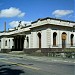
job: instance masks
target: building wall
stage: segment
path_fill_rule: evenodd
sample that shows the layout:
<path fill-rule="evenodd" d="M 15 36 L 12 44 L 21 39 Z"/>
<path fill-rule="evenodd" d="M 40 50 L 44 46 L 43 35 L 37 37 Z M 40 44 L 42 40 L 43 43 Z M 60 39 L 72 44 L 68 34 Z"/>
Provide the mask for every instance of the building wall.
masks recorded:
<path fill-rule="evenodd" d="M 31 32 L 30 37 L 30 41 L 31 39 L 30 44 L 30 48 L 39 48 L 39 40 L 38 33 L 42 34 L 41 35 L 41 48 L 47 48 L 47 30 L 43 28 L 43 29 L 38 30 L 38 27 L 37 29 Z"/>
<path fill-rule="evenodd" d="M 41 48 L 47 48 L 47 30 L 42 30 L 41 33 L 42 31 L 41 36 L 42 34 L 41 39 Z"/>
<path fill-rule="evenodd" d="M 33 32 L 31 32 L 30 37 L 30 48 L 33 48 Z"/>
<path fill-rule="evenodd" d="M 66 48 L 75 48 L 75 33 L 70 31 L 58 30 L 51 30 L 51 48 L 62 48 L 62 34 L 64 31 L 67 35 L 66 40 Z M 53 33 L 56 32 L 57 34 L 56 45 L 58 46 L 54 47 L 53 46 Z M 73 46 L 71 46 L 71 37 L 70 39 L 71 34 L 74 34 L 73 41 Z"/>
<path fill-rule="evenodd" d="M 24 38 L 24 48 L 30 48 L 30 42 L 31 38 L 30 40 L 30 34 L 27 34 Z M 27 42 L 27 38 L 28 36 L 28 40 Z"/>
<path fill-rule="evenodd" d="M 36 30 L 34 33 L 33 31 L 33 47 L 31 48 L 38 48 L 38 38 Z"/>
<path fill-rule="evenodd" d="M 75 32 L 72 32 L 72 31 L 67 31 L 67 30 L 53 30 L 53 29 L 51 29 L 50 27 L 49 28 L 44 28 L 40 30 L 35 30 L 31 32 L 31 34 L 26 34 L 25 40 L 24 40 L 24 48 L 39 48 L 39 39 L 38 39 L 38 35 L 36 34 L 41 33 L 41 48 L 62 48 L 62 33 L 65 32 L 67 34 L 67 37 L 66 37 L 66 48 L 75 48 Z M 13 38 L 6 38 L 6 37 L 1 38 L 1 48 L 0 48 L 0 51 L 1 49 L 12 49 L 12 46 L 13 46 Z M 57 33 L 57 37 L 56 37 L 56 46 L 53 46 L 53 34 L 55 32 Z M 70 37 L 71 37 L 71 34 L 73 34 L 74 35 L 74 37 L 73 37 L 73 46 L 71 46 L 71 38 Z M 29 43 L 27 44 L 27 36 L 29 38 Z M 7 40 L 7 46 L 5 46 L 5 41 Z M 9 40 L 11 41 L 9 42 Z M 29 44 L 29 45 L 28 44 Z M 28 45 L 28 46 L 27 45 Z"/>
<path fill-rule="evenodd" d="M 70 39 L 71 34 L 73 34 L 74 35 L 73 40 L 73 46 L 69 45 L 70 49 L 71 48 L 75 48 L 75 32 L 69 32 L 69 43 L 70 45 L 71 40 Z"/>
<path fill-rule="evenodd" d="M 1 49 L 12 49 L 13 43 L 13 38 L 5 38 L 5 37 L 1 39 Z M 5 41 L 7 41 L 7 45 L 5 45 Z M 10 43 L 9 41 L 10 39 Z"/>
<path fill-rule="evenodd" d="M 1 45 L 0 50 L 3 49 L 12 49 L 13 43 L 13 38 L 14 40 L 13 36 L 12 39 L 10 36 L 10 38 L 7 36 L 14 35 L 20 34 L 21 36 L 21 34 L 25 35 L 24 44 L 24 48 L 39 48 L 39 40 L 38 33 L 42 34 L 41 35 L 41 48 L 62 48 L 62 33 L 65 32 L 67 37 L 66 38 L 66 48 L 75 48 L 75 32 L 72 31 L 73 24 L 74 26 L 75 24 L 74 22 L 65 21 L 56 19 L 47 18 L 49 19 L 47 19 L 37 20 L 37 21 L 31 24 L 31 26 L 24 28 L 18 28 L 15 30 L 10 32 L 0 33 L 0 36 L 4 35 L 5 36 L 7 37 L 0 37 L 1 38 Z M 53 33 L 56 32 L 57 33 L 56 40 L 56 46 L 53 46 Z M 71 46 L 71 34 L 73 34 L 74 35 L 73 40 L 73 46 Z M 7 39 L 7 46 L 5 46 L 5 42 Z M 29 39 L 28 43 L 27 41 L 27 36 Z M 9 41 L 10 39 L 10 43 Z"/>

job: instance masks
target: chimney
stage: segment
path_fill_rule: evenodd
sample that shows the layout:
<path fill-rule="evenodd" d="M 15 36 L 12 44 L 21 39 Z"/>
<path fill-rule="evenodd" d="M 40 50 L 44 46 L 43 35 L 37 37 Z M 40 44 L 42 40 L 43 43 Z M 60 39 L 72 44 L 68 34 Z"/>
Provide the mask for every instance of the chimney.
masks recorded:
<path fill-rule="evenodd" d="M 6 22 L 4 22 L 4 32 L 6 32 Z"/>

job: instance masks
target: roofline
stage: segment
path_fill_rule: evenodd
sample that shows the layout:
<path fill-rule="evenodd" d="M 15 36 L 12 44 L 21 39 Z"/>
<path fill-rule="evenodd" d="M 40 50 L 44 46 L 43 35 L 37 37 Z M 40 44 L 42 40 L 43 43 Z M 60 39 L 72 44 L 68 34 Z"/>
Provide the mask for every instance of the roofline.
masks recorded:
<path fill-rule="evenodd" d="M 38 22 L 40 20 L 41 21 L 49 19 L 57 20 L 62 21 L 68 22 L 75 23 L 75 21 L 64 20 L 56 18 L 47 17 L 45 18 L 40 18 L 33 22 L 30 23 L 32 24 Z"/>

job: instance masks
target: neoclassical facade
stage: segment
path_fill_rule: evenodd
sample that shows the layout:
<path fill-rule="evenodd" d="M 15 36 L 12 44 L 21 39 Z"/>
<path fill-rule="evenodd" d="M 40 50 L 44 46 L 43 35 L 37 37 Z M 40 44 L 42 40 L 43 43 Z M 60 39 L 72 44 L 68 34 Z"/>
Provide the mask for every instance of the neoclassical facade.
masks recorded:
<path fill-rule="evenodd" d="M 0 32 L 0 51 L 5 51 L 9 50 L 14 51 L 14 50 L 19 51 L 30 49 L 44 49 L 55 48 L 59 48 L 57 49 L 62 48 L 62 49 L 65 48 L 75 48 L 75 25 L 74 27 L 75 23 L 75 22 L 71 21 L 64 20 L 53 18 L 52 18 L 46 17 L 48 18 L 38 19 L 38 20 L 33 22 L 29 25 L 22 26 L 20 23 L 19 26 L 15 28 L 11 29 L 7 30 L 9 31 Z"/>

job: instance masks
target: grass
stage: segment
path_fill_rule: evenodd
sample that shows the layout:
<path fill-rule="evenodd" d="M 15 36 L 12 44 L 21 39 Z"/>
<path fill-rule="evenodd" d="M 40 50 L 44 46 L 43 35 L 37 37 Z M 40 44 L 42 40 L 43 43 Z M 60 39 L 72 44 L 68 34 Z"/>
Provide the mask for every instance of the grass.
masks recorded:
<path fill-rule="evenodd" d="M 45 56 L 43 53 L 39 52 L 34 52 L 27 55 L 36 56 Z"/>
<path fill-rule="evenodd" d="M 75 52 L 75 49 L 64 49 L 64 52 Z"/>

